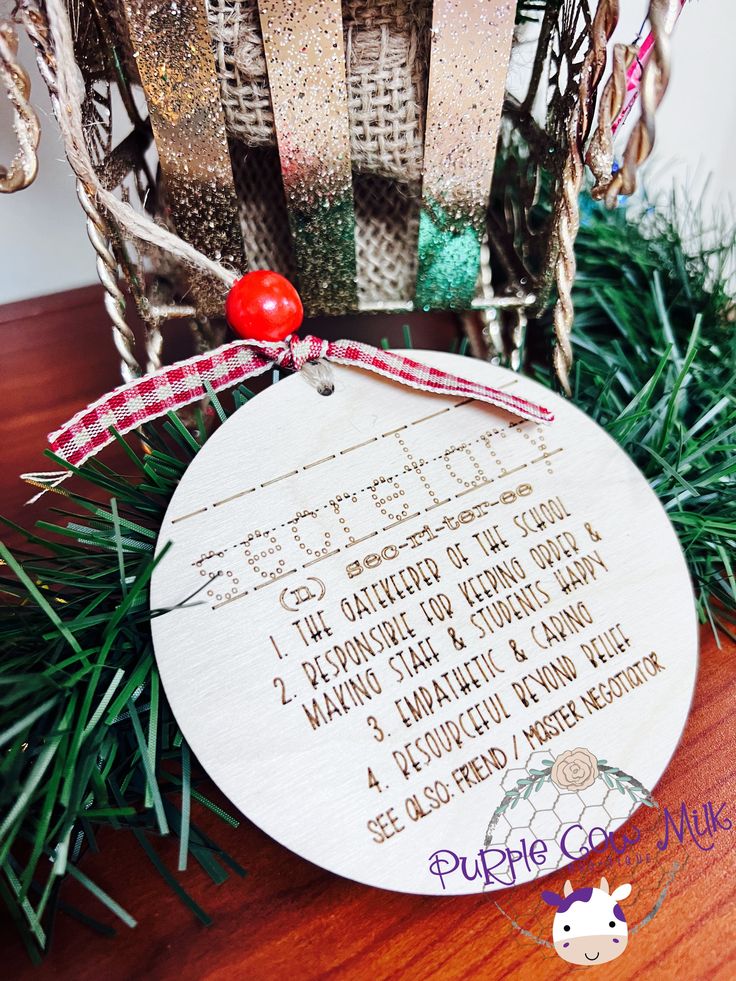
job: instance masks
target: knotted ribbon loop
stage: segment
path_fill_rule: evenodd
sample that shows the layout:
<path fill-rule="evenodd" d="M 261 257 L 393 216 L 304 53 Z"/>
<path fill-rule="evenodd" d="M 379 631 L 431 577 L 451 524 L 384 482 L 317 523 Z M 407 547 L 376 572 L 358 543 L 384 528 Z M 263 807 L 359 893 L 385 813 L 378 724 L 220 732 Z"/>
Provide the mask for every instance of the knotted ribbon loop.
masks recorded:
<path fill-rule="evenodd" d="M 118 388 L 102 397 L 79 413 L 48 437 L 51 450 L 74 467 L 82 464 L 114 439 L 112 429 L 122 435 L 171 411 L 197 401 L 210 392 L 231 387 L 268 370 L 271 366 L 298 371 L 321 359 L 367 370 L 415 389 L 463 398 L 473 398 L 501 408 L 523 418 L 541 422 L 552 422 L 554 418 L 549 410 L 515 395 L 464 379 L 390 351 L 385 351 L 351 340 L 328 341 L 309 335 L 302 338 L 293 335 L 284 341 L 240 340 L 225 345 L 205 355 L 199 355 L 166 367 Z"/>
<path fill-rule="evenodd" d="M 329 347 L 329 342 L 311 335 L 300 338 L 296 335 L 292 335 L 283 342 L 266 342 L 251 340 L 245 342 L 265 357 L 274 362 L 278 367 L 289 370 L 299 371 L 308 363 L 312 363 L 326 357 Z"/>

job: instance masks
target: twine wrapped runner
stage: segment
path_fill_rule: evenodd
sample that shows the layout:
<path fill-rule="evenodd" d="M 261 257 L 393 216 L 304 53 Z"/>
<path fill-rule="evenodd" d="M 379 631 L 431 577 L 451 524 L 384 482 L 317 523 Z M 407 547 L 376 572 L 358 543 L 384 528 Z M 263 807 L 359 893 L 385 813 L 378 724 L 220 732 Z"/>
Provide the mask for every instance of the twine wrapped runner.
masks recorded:
<path fill-rule="evenodd" d="M 192 403 L 206 395 L 209 390 L 219 391 L 261 374 L 273 366 L 298 371 L 324 360 L 364 369 L 422 391 L 476 399 L 503 409 L 522 418 L 542 422 L 552 422 L 555 416 L 547 409 L 517 396 L 455 376 L 395 353 L 350 340 L 327 341 L 310 335 L 301 338 L 293 335 L 284 341 L 241 340 L 225 345 L 206 355 L 199 355 L 167 367 L 116 389 L 81 411 L 48 438 L 51 449 L 69 464 L 77 467 L 114 440 L 113 429 L 122 435 L 173 410 Z"/>

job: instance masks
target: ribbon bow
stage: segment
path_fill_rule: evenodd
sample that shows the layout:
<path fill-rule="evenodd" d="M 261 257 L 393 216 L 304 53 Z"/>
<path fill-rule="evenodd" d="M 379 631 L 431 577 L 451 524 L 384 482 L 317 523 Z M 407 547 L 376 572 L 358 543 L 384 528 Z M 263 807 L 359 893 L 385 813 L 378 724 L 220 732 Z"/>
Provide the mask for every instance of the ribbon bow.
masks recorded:
<path fill-rule="evenodd" d="M 455 376 L 395 353 L 350 340 L 327 341 L 308 334 L 302 338 L 292 335 L 283 341 L 241 340 L 227 344 L 209 353 L 167 366 L 115 389 L 81 411 L 48 438 L 51 449 L 68 463 L 77 467 L 114 440 L 113 429 L 122 435 L 173 410 L 192 403 L 205 396 L 210 390 L 217 391 L 233 386 L 262 373 L 273 366 L 297 371 L 322 359 L 367 370 L 413 388 L 439 394 L 473 398 L 506 410 L 522 418 L 551 423 L 555 416 L 547 409 L 517 396 Z"/>

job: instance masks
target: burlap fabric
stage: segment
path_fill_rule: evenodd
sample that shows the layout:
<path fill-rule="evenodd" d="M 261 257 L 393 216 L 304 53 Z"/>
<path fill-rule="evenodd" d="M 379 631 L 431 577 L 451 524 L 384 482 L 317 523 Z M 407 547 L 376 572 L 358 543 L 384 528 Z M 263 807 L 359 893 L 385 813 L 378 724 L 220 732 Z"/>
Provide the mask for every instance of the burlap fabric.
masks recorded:
<path fill-rule="evenodd" d="M 345 0 L 343 11 L 356 217 L 358 292 L 361 305 L 404 302 L 412 299 L 416 267 L 416 238 L 431 17 L 431 0 Z M 246 253 L 252 266 L 277 268 L 287 273 L 294 273 L 288 233 L 264 51 L 255 0 L 208 0 L 208 15 L 240 202 Z"/>

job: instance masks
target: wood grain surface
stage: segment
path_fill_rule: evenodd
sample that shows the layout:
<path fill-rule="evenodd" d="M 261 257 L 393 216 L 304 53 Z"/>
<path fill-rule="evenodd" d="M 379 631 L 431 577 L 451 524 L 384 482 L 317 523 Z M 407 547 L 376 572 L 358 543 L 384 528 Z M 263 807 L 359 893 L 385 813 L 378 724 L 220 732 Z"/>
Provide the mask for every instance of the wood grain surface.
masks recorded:
<path fill-rule="evenodd" d="M 245 819 L 235 830 L 196 804 L 192 819 L 248 870 L 244 880 L 234 876 L 216 888 L 197 865 L 176 876 L 213 919 L 212 926 L 202 926 L 165 885 L 129 834 L 111 831 L 100 837 L 101 854 L 86 854 L 82 868 L 139 920 L 135 931 L 121 926 L 72 880 L 65 883 L 61 897 L 118 929 L 114 938 L 100 937 L 63 913 L 57 915 L 51 952 L 41 967 L 32 969 L 7 917 L 0 913 L 1 976 L 10 978 L 99 979 L 214 979 L 403 978 L 558 979 L 580 972 L 513 926 L 511 920 L 540 939 L 551 939 L 552 910 L 540 901 L 541 888 L 560 890 L 568 875 L 576 886 L 597 884 L 601 869 L 569 869 L 517 889 L 473 897 L 425 898 L 368 888 L 327 873 L 285 850 Z M 672 841 L 665 852 L 658 850 L 665 808 L 677 816 L 683 802 L 691 809 L 712 801 L 724 825 L 735 818 L 736 645 L 725 643 L 719 650 L 707 628 L 701 632 L 700 671 L 692 711 L 682 740 L 655 793 L 660 811 L 639 810 L 624 830 L 640 829 L 641 841 L 603 871 L 613 886 L 630 880 L 634 890 L 625 905 L 630 927 L 648 914 L 672 878 L 660 910 L 633 936 L 622 958 L 596 969 L 593 977 L 604 979 L 730 979 L 736 975 L 736 826 L 699 840 Z M 0 470 L 0 510 L 17 520 L 28 492 L 15 475 L 26 469 L 49 469 L 40 456 L 46 433 L 82 404 L 117 383 L 117 367 L 98 288 L 0 308 L 0 339 L 3 368 L 0 426 L 3 466 Z M 457 328 L 450 317 L 415 319 L 416 346 L 446 347 Z M 402 319 L 365 318 L 350 325 L 350 334 L 374 341 L 387 333 L 400 346 Z M 176 841 L 153 839 L 156 850 L 172 870 L 176 869 Z M 335 337 L 347 331 L 344 321 L 309 326 Z M 647 752 L 647 719 L 641 719 L 642 754 Z M 224 805 L 216 790 L 205 784 L 201 790 Z M 25 512 L 26 523 L 39 516 Z"/>

